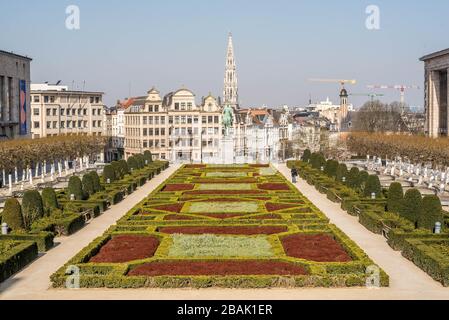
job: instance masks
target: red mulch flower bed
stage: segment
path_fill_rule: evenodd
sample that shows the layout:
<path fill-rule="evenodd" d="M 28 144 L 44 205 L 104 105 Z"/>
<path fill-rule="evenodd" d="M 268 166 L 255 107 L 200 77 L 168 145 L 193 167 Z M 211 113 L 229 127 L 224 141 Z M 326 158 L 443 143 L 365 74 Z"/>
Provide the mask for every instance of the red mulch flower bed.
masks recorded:
<path fill-rule="evenodd" d="M 244 215 L 236 213 L 235 214 L 231 213 L 227 213 L 223 214 L 197 214 L 201 216 L 216 218 L 219 219 L 225 219 L 238 217 L 242 217 Z"/>
<path fill-rule="evenodd" d="M 258 188 L 263 190 L 278 191 L 287 191 L 291 190 L 289 186 L 287 184 L 283 183 L 263 183 L 265 184 L 260 184 L 259 183 Z"/>
<path fill-rule="evenodd" d="M 295 205 L 293 204 L 272 203 L 266 203 L 265 206 L 267 211 L 270 212 L 282 210 L 286 209 L 290 209 L 298 206 Z"/>
<path fill-rule="evenodd" d="M 245 183 L 255 183 L 259 180 L 252 178 L 243 178 L 241 179 L 196 179 L 192 182 L 194 183 L 201 184 L 219 184 L 236 183 L 240 183 L 238 184 Z"/>
<path fill-rule="evenodd" d="M 242 195 L 259 194 L 264 193 L 263 191 L 255 190 L 222 190 L 218 191 L 212 190 L 195 190 L 193 191 L 189 191 L 185 192 L 185 194 L 192 195 Z"/>
<path fill-rule="evenodd" d="M 149 236 L 138 236 L 124 235 L 122 236 L 115 236 L 105 244 L 95 256 L 91 258 L 89 262 L 98 263 L 122 263 L 137 260 L 153 257 L 153 256 L 159 245 L 159 239 Z"/>
<path fill-rule="evenodd" d="M 172 214 L 173 215 L 168 215 L 164 217 L 164 221 L 182 221 L 191 220 L 195 220 L 195 218 L 194 217 L 182 215 L 178 215 Z"/>
<path fill-rule="evenodd" d="M 185 191 L 189 191 L 194 189 L 194 184 L 167 184 L 163 189 L 162 191 L 167 192 Z"/>
<path fill-rule="evenodd" d="M 155 262 L 142 265 L 130 271 L 127 276 L 198 276 L 202 275 L 207 276 L 254 275 L 278 275 L 283 276 L 306 275 L 307 271 L 303 267 L 284 262 L 264 261 L 246 260 L 248 261 L 224 261 L 184 261 L 162 262 Z"/>
<path fill-rule="evenodd" d="M 282 219 L 282 216 L 274 214 L 265 214 L 267 215 L 263 215 L 252 217 L 248 218 L 250 219 L 253 220 L 278 220 Z"/>
<path fill-rule="evenodd" d="M 352 259 L 339 243 L 331 236 L 326 234 L 309 235 L 301 234 L 296 234 L 282 238 L 282 243 L 287 255 L 292 257 L 304 259 L 317 262 L 347 262 L 352 261 Z"/>
<path fill-rule="evenodd" d="M 192 227 L 186 226 L 184 227 L 162 227 L 158 228 L 158 232 L 169 234 L 213 234 L 236 235 L 268 235 L 282 233 L 287 231 L 289 229 L 285 226 L 236 226 L 224 227 L 216 226 L 218 227 L 210 226 L 196 226 Z"/>
<path fill-rule="evenodd" d="M 184 203 L 174 203 L 176 204 L 172 204 L 157 206 L 153 207 L 154 209 L 164 211 L 172 212 L 176 213 L 180 213 L 184 205 Z"/>

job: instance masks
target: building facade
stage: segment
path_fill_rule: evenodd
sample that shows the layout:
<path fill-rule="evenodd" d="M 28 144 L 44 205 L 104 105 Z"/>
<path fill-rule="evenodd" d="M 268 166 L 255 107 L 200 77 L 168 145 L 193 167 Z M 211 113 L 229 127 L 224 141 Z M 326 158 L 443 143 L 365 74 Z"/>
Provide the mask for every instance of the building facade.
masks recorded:
<path fill-rule="evenodd" d="M 132 98 L 130 105 L 125 111 L 125 158 L 134 154 L 141 153 L 147 150 L 151 151 L 155 159 L 165 159 L 175 162 L 207 162 L 218 157 L 219 147 L 219 141 L 222 135 L 221 118 L 221 109 L 216 100 L 211 94 L 203 98 L 201 105 L 196 104 L 195 94 L 188 89 L 184 88 L 168 94 L 161 98 L 160 92 L 152 88 L 146 97 Z"/>
<path fill-rule="evenodd" d="M 30 109 L 30 63 L 33 59 L 0 50 L 0 139 L 13 139 L 17 137 L 26 137 L 30 135 L 31 114 Z"/>
<path fill-rule="evenodd" d="M 125 109 L 119 102 L 116 106 L 106 111 L 106 134 L 108 141 L 106 153 L 106 161 L 108 162 L 120 160 L 124 158 L 125 130 L 124 122 L 125 116 Z"/>
<path fill-rule="evenodd" d="M 67 86 L 42 84 L 31 84 L 31 126 L 32 138 L 38 138 L 61 135 L 92 135 L 101 136 L 106 134 L 106 112 L 102 98 L 104 93 L 98 92 L 72 91 Z"/>
<path fill-rule="evenodd" d="M 447 137 L 449 134 L 449 114 L 448 110 L 449 92 L 448 82 L 449 62 L 449 49 L 444 50 L 424 56 L 420 60 L 424 62 L 425 66 L 425 101 L 426 123 L 426 130 L 429 136 L 436 138 L 443 136 Z"/>

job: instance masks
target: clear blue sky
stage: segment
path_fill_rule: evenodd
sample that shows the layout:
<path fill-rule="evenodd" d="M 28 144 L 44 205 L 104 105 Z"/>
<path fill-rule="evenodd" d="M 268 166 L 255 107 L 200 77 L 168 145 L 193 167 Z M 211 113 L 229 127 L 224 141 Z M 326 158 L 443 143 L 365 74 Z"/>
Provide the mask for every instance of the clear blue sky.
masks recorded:
<path fill-rule="evenodd" d="M 277 1 L 255 0 L 170 0 L 164 1 L 122 0 L 60 0 L 20 1 L 0 0 L 0 49 L 32 56 L 32 82 L 38 82 L 63 80 L 68 86 L 74 81 L 79 87 L 86 80 L 86 89 L 106 92 L 105 100 L 109 106 L 128 95 L 130 81 L 132 95 L 143 95 L 154 84 L 164 94 L 185 85 L 197 94 L 198 100 L 210 91 L 215 95 L 221 95 L 227 37 L 229 31 L 233 32 L 238 70 L 240 95 L 244 106 L 275 105 L 305 105 L 312 93 L 312 100 L 323 100 L 328 96 L 337 103 L 338 85 L 309 83 L 308 78 L 338 78 L 357 79 L 359 84 L 350 90 L 359 93 L 370 92 L 365 86 L 372 83 L 387 84 L 415 84 L 423 86 L 423 64 L 418 60 L 422 55 L 449 47 L 448 27 L 449 0 L 418 1 L 402 0 L 347 0 L 341 1 L 329 0 Z M 65 8 L 71 4 L 79 5 L 81 12 L 81 30 L 71 32 L 65 28 Z M 381 28 L 378 32 L 365 29 L 365 8 L 371 4 L 379 5 L 381 15 Z M 423 105 L 423 90 L 408 92 L 407 99 L 411 105 Z M 399 100 L 399 93 L 385 91 L 385 101 Z M 358 106 L 365 98 L 354 98 L 353 102 Z"/>

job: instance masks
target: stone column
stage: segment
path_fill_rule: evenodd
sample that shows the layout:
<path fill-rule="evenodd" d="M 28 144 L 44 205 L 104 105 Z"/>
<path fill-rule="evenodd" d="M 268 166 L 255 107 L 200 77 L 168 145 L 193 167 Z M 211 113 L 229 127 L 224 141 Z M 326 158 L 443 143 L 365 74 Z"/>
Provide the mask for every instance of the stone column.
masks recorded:
<path fill-rule="evenodd" d="M 434 138 L 437 138 L 439 135 L 439 127 L 440 129 L 439 120 L 439 99 L 440 87 L 439 89 L 440 83 L 440 75 L 438 71 L 429 71 L 428 92 L 429 90 L 428 99 L 428 125 L 429 135 Z"/>

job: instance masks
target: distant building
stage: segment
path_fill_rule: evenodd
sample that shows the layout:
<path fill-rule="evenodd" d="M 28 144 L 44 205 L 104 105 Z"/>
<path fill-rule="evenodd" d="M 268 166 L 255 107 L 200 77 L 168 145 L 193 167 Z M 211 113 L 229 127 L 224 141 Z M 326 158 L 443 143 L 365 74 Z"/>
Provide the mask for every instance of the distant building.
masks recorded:
<path fill-rule="evenodd" d="M 348 116 L 354 109 L 352 104 L 348 104 L 348 96 L 347 92 L 344 88 L 340 94 L 340 105 L 335 105 L 328 99 L 319 103 L 311 104 L 304 109 L 307 111 L 316 113 L 320 117 L 325 118 L 329 120 L 329 130 L 334 132 L 347 131 L 348 127 Z"/>
<path fill-rule="evenodd" d="M 30 135 L 31 124 L 30 101 L 30 65 L 31 59 L 27 57 L 3 51 L 0 50 L 0 139 L 13 139 L 19 137 L 25 137 Z"/>
<path fill-rule="evenodd" d="M 161 99 L 160 93 L 153 87 L 146 96 L 129 99 L 130 105 L 125 111 L 125 157 L 148 150 L 152 152 L 155 159 L 165 159 L 175 162 L 204 162 L 208 159 L 217 159 L 219 142 L 222 136 L 221 115 L 221 109 L 216 99 L 210 95 L 202 99 L 201 105 L 196 104 L 195 94 L 188 89 L 182 88 L 166 95 Z"/>
<path fill-rule="evenodd" d="M 118 101 L 116 106 L 106 111 L 106 135 L 108 139 L 108 146 L 106 152 L 106 161 L 109 162 L 119 160 L 124 157 L 125 131 L 125 107 Z"/>
<path fill-rule="evenodd" d="M 449 61 L 449 49 L 441 51 L 437 52 L 425 56 L 419 59 L 425 63 L 425 101 L 426 123 L 426 130 L 429 136 L 436 138 L 442 136 L 449 136 L 449 114 L 448 110 L 449 92 L 448 83 Z"/>
<path fill-rule="evenodd" d="M 67 86 L 60 85 L 38 84 L 32 84 L 31 87 L 31 130 L 33 138 L 38 138 L 61 135 L 88 135 L 101 136 L 105 134 L 106 128 L 106 119 L 105 106 L 102 99 L 104 93 L 100 92 L 95 92 L 77 91 L 69 90 Z"/>

